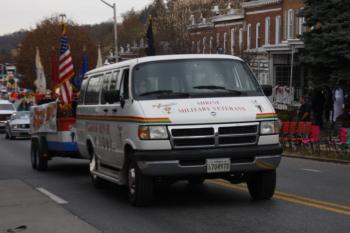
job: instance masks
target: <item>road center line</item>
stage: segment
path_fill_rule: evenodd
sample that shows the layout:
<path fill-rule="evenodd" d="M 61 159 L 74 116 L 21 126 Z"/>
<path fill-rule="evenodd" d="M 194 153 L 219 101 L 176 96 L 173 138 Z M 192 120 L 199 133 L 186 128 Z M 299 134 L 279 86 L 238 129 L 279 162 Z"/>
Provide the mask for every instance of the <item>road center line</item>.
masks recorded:
<path fill-rule="evenodd" d="M 302 205 L 320 209 L 336 213 L 345 215 L 350 216 L 350 206 L 345 205 L 341 205 L 324 201 L 317 200 L 300 196 L 295 195 L 276 191 L 273 197 L 273 199 L 281 200 Z M 237 185 L 231 184 L 225 181 L 217 180 L 211 180 L 206 182 L 225 187 L 235 190 L 243 191 L 244 192 L 248 192 L 248 188 L 242 185 Z"/>
<path fill-rule="evenodd" d="M 45 189 L 40 187 L 37 187 L 39 188 L 35 188 L 42 193 L 47 196 L 54 201 L 59 204 L 68 204 L 68 202 L 52 193 Z"/>
<path fill-rule="evenodd" d="M 300 170 L 306 171 L 318 173 L 322 173 L 321 172 L 320 170 L 313 169 L 303 168 Z"/>

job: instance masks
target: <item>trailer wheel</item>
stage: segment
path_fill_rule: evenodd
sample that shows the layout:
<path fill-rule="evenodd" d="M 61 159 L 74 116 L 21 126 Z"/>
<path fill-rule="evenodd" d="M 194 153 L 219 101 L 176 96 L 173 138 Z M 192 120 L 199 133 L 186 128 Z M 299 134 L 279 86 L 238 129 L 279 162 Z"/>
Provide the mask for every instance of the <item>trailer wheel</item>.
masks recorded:
<path fill-rule="evenodd" d="M 254 201 L 255 200 L 267 200 L 271 199 L 275 191 L 276 181 L 276 170 L 267 170 L 265 171 L 261 171 L 252 173 L 248 175 L 247 185 L 250 194 Z"/>
<path fill-rule="evenodd" d="M 143 175 L 137 165 L 135 161 L 131 161 L 128 168 L 128 189 L 129 199 L 132 204 L 136 206 L 143 206 L 147 205 L 151 203 L 153 199 L 154 189 L 154 181 L 152 177 Z"/>
<path fill-rule="evenodd" d="M 31 153 L 30 155 L 31 159 L 31 163 L 32 169 L 37 169 L 38 152 L 38 148 L 37 143 L 34 142 L 34 140 L 31 140 Z"/>
<path fill-rule="evenodd" d="M 5 128 L 4 134 L 5 138 L 4 136 L 5 139 L 9 139 L 9 136 L 7 130 Z"/>
<path fill-rule="evenodd" d="M 40 139 L 37 148 L 36 158 L 37 162 L 37 167 L 36 167 L 38 171 L 46 171 L 48 166 L 47 151 L 46 146 L 44 140 Z"/>

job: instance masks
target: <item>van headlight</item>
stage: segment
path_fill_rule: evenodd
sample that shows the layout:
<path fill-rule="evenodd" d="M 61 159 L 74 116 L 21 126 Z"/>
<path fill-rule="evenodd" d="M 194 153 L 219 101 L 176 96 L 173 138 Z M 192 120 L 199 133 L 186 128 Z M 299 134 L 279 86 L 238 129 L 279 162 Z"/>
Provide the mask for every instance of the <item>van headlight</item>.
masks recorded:
<path fill-rule="evenodd" d="M 260 124 L 260 134 L 263 135 L 279 134 L 279 128 L 280 130 L 279 121 L 262 121 Z"/>
<path fill-rule="evenodd" d="M 151 140 L 164 139 L 168 139 L 168 134 L 166 126 L 139 126 L 138 131 L 138 135 L 141 140 Z"/>

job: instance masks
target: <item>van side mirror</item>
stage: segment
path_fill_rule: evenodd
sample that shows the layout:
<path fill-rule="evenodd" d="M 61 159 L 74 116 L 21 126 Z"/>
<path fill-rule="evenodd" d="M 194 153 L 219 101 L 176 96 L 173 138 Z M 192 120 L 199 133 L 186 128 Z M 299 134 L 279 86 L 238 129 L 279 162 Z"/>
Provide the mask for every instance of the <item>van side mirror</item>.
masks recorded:
<path fill-rule="evenodd" d="M 118 97 L 120 98 L 120 103 L 122 108 L 123 108 L 125 104 L 125 100 L 123 96 Z"/>
<path fill-rule="evenodd" d="M 268 97 L 272 95 L 272 86 L 270 85 L 261 85 L 263 91 L 266 96 Z"/>
<path fill-rule="evenodd" d="M 104 93 L 104 97 L 107 103 L 112 104 L 120 101 L 120 92 L 118 91 L 108 91 Z"/>

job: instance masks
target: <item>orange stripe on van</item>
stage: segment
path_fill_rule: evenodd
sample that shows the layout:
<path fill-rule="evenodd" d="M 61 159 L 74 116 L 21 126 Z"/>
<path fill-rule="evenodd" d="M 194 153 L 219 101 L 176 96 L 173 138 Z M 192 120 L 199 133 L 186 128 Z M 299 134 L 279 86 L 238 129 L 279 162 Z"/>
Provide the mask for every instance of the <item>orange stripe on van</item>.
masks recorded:
<path fill-rule="evenodd" d="M 276 118 L 277 116 L 277 114 L 275 113 L 262 113 L 260 114 L 256 114 L 256 118 L 258 119 L 271 118 Z"/>
<path fill-rule="evenodd" d="M 87 115 L 77 115 L 77 119 L 90 120 L 111 121 L 124 122 L 143 123 L 152 123 L 154 124 L 159 123 L 157 124 L 171 123 L 170 119 L 168 118 L 146 118 L 130 116 L 105 116 Z"/>

